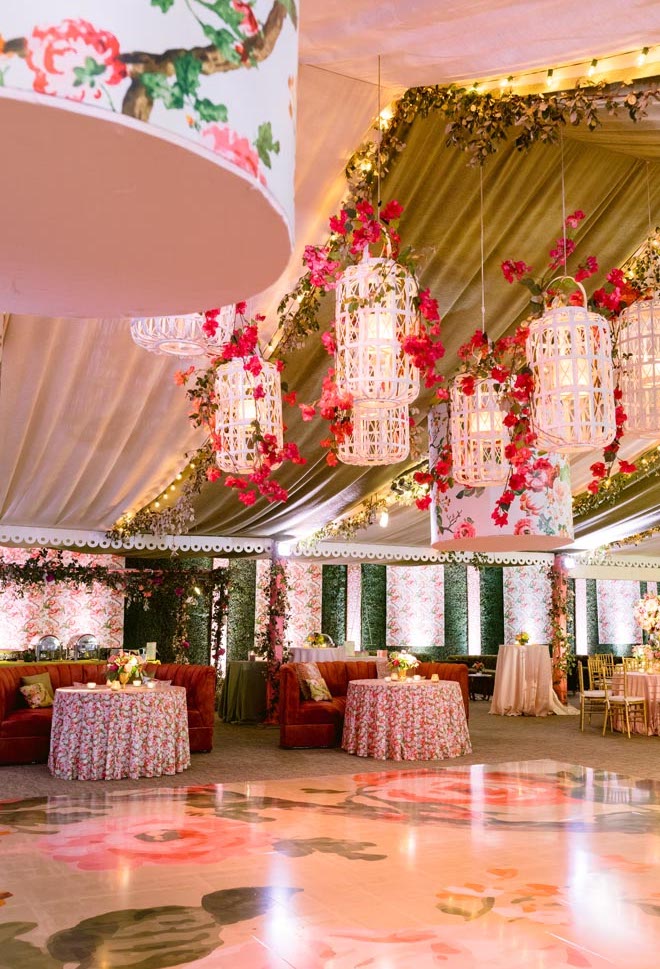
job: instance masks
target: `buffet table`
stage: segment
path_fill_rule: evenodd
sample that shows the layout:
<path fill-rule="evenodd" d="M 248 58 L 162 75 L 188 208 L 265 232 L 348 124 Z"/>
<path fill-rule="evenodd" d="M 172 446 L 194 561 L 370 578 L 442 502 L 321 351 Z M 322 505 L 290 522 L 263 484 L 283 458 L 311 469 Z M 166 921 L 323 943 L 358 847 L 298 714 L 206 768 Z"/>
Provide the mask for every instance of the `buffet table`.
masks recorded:
<path fill-rule="evenodd" d="M 263 661 L 228 661 L 219 712 L 222 721 L 232 723 L 256 723 L 264 720 L 267 712 L 266 679 L 267 663 Z"/>
<path fill-rule="evenodd" d="M 296 647 L 292 648 L 292 662 L 297 662 L 301 663 L 322 661 L 320 662 L 341 661 L 346 661 L 346 651 L 344 646 L 339 647 Z"/>
<path fill-rule="evenodd" d="M 647 709 L 648 735 L 660 735 L 660 673 L 628 672 L 626 675 L 628 696 L 642 697 L 646 699 Z M 623 695 L 624 689 L 624 677 L 622 672 L 615 672 L 612 680 L 611 695 Z M 615 709 L 613 713 L 613 726 L 615 730 L 626 731 L 624 717 L 620 711 Z M 644 734 L 643 724 L 637 721 L 631 724 L 633 732 Z"/>
<path fill-rule="evenodd" d="M 412 680 L 392 681 L 373 679 L 361 679 L 348 682 L 342 749 L 352 754 L 390 760 L 432 760 L 456 757 L 472 752 L 464 705 L 459 684 L 453 681 Z"/>
<path fill-rule="evenodd" d="M 69 687 L 55 690 L 49 760 L 48 765 L 51 773 L 63 779 L 102 780 L 173 775 L 190 767 L 190 756 L 185 688 L 168 686 L 154 689 L 127 687 L 118 691 L 103 687 L 94 689 Z"/>
<path fill-rule="evenodd" d="M 552 669 L 550 653 L 546 644 L 529 644 L 522 646 L 515 644 L 501 645 L 498 654 L 493 695 L 490 713 L 499 715 L 514 716 L 524 715 L 538 717 L 548 716 L 552 711 Z"/>

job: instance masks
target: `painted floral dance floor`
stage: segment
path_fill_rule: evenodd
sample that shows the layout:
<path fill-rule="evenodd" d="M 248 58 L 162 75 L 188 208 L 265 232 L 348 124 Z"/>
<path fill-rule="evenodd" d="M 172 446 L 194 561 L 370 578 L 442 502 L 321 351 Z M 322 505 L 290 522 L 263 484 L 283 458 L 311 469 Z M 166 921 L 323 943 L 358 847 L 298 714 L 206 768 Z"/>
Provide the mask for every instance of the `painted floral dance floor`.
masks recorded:
<path fill-rule="evenodd" d="M 660 785 L 548 760 L 492 767 L 421 769 L 251 784 L 134 791 L 105 795 L 83 794 L 0 803 L 0 969 L 165 969 L 187 965 L 201 969 L 420 969 L 430 967 L 555 969 L 559 967 L 657 967 L 660 962 Z"/>

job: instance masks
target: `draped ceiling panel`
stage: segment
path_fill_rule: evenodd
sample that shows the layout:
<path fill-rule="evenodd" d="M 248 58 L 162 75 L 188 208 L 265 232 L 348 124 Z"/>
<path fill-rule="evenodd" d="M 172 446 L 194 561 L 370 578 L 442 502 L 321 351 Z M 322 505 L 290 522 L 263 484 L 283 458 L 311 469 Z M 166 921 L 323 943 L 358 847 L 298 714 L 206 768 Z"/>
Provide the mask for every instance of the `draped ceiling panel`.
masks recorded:
<path fill-rule="evenodd" d="M 274 331 L 273 308 L 299 274 L 302 247 L 323 238 L 327 219 L 346 190 L 342 172 L 347 157 L 367 133 L 376 106 L 376 54 L 383 54 L 384 101 L 409 85 L 496 76 L 639 48 L 660 40 L 660 6 L 653 0 L 594 0 L 577 6 L 564 0 L 528 0 L 520 3 L 475 1 L 439 5 L 433 0 L 381 3 L 359 0 L 349 6 L 308 0 L 301 5 L 301 59 L 297 148 L 297 249 L 281 281 L 257 302 L 270 313 L 263 339 Z M 7 326 L 0 379 L 0 521 L 15 524 L 105 529 L 125 510 L 135 510 L 156 496 L 185 464 L 184 454 L 200 440 L 187 424 L 185 394 L 171 382 L 179 362 L 152 356 L 132 346 L 126 321 L 11 317 Z M 438 295 L 445 323 L 446 373 L 454 368 L 456 348 L 479 322 L 478 172 L 467 167 L 465 156 L 443 146 L 443 119 L 418 119 L 402 134 L 407 146 L 384 186 L 384 198 L 397 197 L 406 205 L 403 238 L 430 255 L 422 279 Z M 639 127 L 614 118 L 596 135 L 570 130 L 566 147 L 568 209 L 582 208 L 588 216 L 579 237 L 581 255 L 596 253 L 605 267 L 618 264 L 630 255 L 647 233 L 645 161 L 650 160 L 653 211 L 660 214 L 660 112 Z M 506 148 L 485 166 L 488 331 L 496 338 L 526 313 L 525 291 L 505 284 L 498 269 L 503 258 L 518 258 L 540 268 L 561 223 L 558 149 L 538 147 L 525 156 Z M 315 424 L 301 424 L 294 409 L 285 408 L 285 419 L 309 464 L 285 469 L 280 478 L 292 494 L 287 505 L 244 508 L 221 485 L 209 486 L 197 501 L 197 533 L 287 536 L 310 532 L 388 482 L 393 470 L 329 469 L 315 443 L 323 434 Z M 301 399 L 316 399 L 328 357 L 314 345 L 292 356 L 289 369 Z M 428 544 L 427 516 L 413 510 L 393 515 L 391 528 L 368 533 L 368 540 Z M 575 462 L 576 481 L 586 482 L 592 455 Z M 332 305 L 325 306 L 322 329 L 332 317 Z"/>

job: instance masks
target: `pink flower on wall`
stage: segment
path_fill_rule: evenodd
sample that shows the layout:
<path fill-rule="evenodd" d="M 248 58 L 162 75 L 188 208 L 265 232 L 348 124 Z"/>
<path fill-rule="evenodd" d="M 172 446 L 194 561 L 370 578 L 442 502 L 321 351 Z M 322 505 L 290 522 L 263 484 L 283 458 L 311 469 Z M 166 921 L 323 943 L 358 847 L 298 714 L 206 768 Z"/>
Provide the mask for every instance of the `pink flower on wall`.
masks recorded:
<path fill-rule="evenodd" d="M 513 531 L 514 535 L 530 535 L 535 533 L 534 530 L 531 518 L 522 518 L 516 522 Z"/>
<path fill-rule="evenodd" d="M 38 93 L 65 97 L 77 101 L 83 101 L 89 96 L 98 99 L 102 96 L 104 86 L 119 84 L 126 76 L 126 68 L 119 59 L 120 49 L 118 39 L 110 31 L 99 30 L 85 20 L 64 19 L 59 25 L 43 28 L 35 27 L 28 43 L 26 62 L 35 75 L 33 86 Z"/>
<path fill-rule="evenodd" d="M 202 140 L 210 150 L 221 156 L 226 160 L 254 177 L 257 177 L 262 184 L 266 185 L 266 180 L 260 169 L 259 156 L 247 138 L 240 135 L 227 125 L 211 124 L 204 128 L 202 132 Z"/>

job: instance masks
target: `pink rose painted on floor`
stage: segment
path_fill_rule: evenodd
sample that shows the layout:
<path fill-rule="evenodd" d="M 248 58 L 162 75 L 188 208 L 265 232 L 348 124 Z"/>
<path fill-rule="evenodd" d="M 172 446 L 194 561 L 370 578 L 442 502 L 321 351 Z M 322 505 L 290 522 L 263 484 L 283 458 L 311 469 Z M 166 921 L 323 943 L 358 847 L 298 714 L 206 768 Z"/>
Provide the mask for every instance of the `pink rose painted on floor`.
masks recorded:
<path fill-rule="evenodd" d="M 26 62 L 35 75 L 33 87 L 39 93 L 65 97 L 77 101 L 83 101 L 90 96 L 98 100 L 103 95 L 103 87 L 120 83 L 126 76 L 126 68 L 119 58 L 120 48 L 118 39 L 109 31 L 97 29 L 86 20 L 65 19 L 59 25 L 43 28 L 35 27 L 28 43 Z"/>
<path fill-rule="evenodd" d="M 204 128 L 201 135 L 203 143 L 212 151 L 252 176 L 257 177 L 262 184 L 266 184 L 265 178 L 260 169 L 259 157 L 257 152 L 246 137 L 241 136 L 227 125 L 211 124 Z"/>
<path fill-rule="evenodd" d="M 135 820 L 118 818 L 83 822 L 39 841 L 41 849 L 55 860 L 81 870 L 109 870 L 141 867 L 145 865 L 183 865 L 216 864 L 229 857 L 248 854 L 252 851 L 267 849 L 271 843 L 269 835 L 244 822 L 217 818 L 189 818 L 178 815 L 170 818 L 162 817 Z"/>

